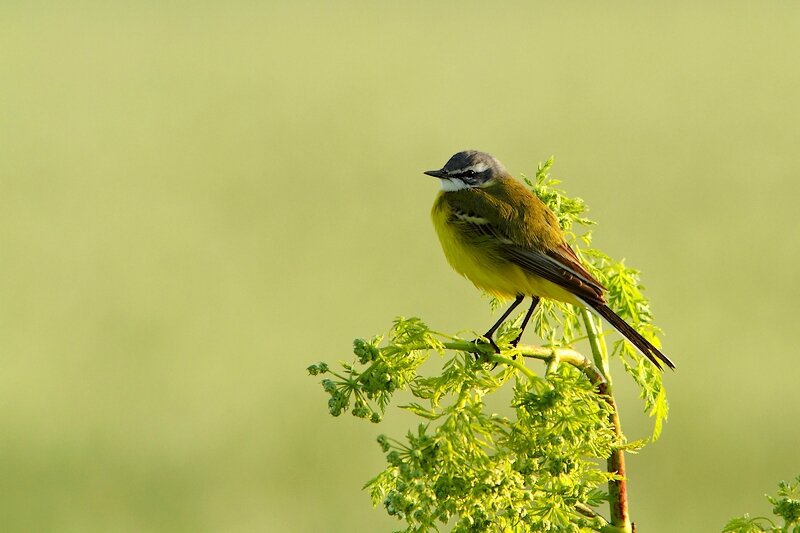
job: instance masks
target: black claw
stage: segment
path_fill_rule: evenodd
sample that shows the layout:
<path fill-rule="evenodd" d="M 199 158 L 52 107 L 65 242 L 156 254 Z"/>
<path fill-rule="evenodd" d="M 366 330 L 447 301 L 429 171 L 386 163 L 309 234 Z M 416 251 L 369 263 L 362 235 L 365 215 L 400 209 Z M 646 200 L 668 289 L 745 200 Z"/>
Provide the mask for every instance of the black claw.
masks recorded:
<path fill-rule="evenodd" d="M 500 348 L 492 338 L 481 337 L 472 340 L 471 342 L 475 344 L 488 344 L 492 346 L 496 353 L 500 353 Z"/>
<path fill-rule="evenodd" d="M 501 350 L 494 340 L 490 337 L 482 337 L 473 340 L 472 342 L 477 345 L 478 344 L 490 344 L 494 350 L 496 354 L 499 354 Z M 476 362 L 482 359 L 482 354 L 473 354 Z M 492 371 L 497 365 L 497 363 L 495 362 L 492 368 Z"/>
<path fill-rule="evenodd" d="M 494 340 L 495 339 L 489 338 L 488 340 L 491 345 L 494 349 L 496 354 L 499 354 L 501 351 L 499 347 Z"/>
<path fill-rule="evenodd" d="M 520 338 L 518 337 L 511 342 L 510 345 L 512 348 L 516 348 L 520 340 Z M 514 354 L 510 357 L 515 360 L 516 360 L 518 356 L 518 354 Z"/>

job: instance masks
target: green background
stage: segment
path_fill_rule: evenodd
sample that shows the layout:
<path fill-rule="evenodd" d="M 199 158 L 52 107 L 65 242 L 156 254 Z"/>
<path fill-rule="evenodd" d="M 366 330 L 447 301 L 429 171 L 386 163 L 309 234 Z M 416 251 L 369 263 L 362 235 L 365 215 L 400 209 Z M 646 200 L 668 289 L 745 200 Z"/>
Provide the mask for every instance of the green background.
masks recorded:
<path fill-rule="evenodd" d="M 484 329 L 491 321 L 486 299 L 446 266 L 427 214 L 439 185 L 420 171 L 440 167 L 453 152 L 470 147 L 492 152 L 514 173 L 533 174 L 536 163 L 553 154 L 565 189 L 591 205 L 597 246 L 641 269 L 666 351 L 679 366 L 665 377 L 673 409 L 661 441 L 629 460 L 632 515 L 642 532 L 715 531 L 735 514 L 770 512 L 763 494 L 800 471 L 800 357 L 797 353 L 800 132 L 800 5 L 789 2 L 682 4 L 501 3 L 239 2 L 228 5 L 190 2 L 62 3 L 4 1 L 0 10 L 0 527 L 4 531 L 114 532 L 385 531 L 401 525 L 371 506 L 361 487 L 384 463 L 374 439 L 379 432 L 402 436 L 411 419 L 395 412 L 381 426 L 326 414 L 326 395 L 304 369 L 311 362 L 349 358 L 351 339 L 384 331 L 395 315 L 418 315 L 439 330 Z M 630 438 L 645 436 L 649 427 L 629 380 L 618 375 L 623 424 Z"/>

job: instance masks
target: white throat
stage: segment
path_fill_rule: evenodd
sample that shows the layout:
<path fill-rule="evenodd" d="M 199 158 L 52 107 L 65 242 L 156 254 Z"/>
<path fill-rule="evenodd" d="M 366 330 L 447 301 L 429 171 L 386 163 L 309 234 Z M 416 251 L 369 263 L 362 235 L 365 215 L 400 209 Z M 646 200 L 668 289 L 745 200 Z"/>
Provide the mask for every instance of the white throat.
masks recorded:
<path fill-rule="evenodd" d="M 469 187 L 464 181 L 458 178 L 445 178 L 440 180 L 441 182 L 441 190 L 447 192 L 457 191 L 465 189 Z"/>

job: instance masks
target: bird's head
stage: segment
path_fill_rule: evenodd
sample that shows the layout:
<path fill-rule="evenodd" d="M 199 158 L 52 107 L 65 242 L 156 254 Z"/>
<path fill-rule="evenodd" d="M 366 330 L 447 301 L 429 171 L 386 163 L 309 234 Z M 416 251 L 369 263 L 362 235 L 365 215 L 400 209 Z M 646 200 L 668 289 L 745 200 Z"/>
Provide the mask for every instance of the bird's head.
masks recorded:
<path fill-rule="evenodd" d="M 454 191 L 468 188 L 488 186 L 494 179 L 508 176 L 508 173 L 501 163 L 488 153 L 472 150 L 457 153 L 450 158 L 441 170 L 424 171 L 425 174 L 440 178 L 443 191 Z"/>

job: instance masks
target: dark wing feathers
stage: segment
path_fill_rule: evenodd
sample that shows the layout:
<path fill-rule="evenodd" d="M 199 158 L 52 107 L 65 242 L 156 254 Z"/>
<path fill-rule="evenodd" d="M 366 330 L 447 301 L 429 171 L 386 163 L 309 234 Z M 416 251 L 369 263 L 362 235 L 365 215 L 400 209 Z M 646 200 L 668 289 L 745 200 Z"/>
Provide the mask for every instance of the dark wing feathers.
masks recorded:
<path fill-rule="evenodd" d="M 560 286 L 589 302 L 604 303 L 603 293 L 605 289 L 581 263 L 574 251 L 564 241 L 555 216 L 540 199 L 519 184 L 521 191 L 508 195 L 489 195 L 479 189 L 471 189 L 454 193 L 460 195 L 459 208 L 452 207 L 452 223 L 462 226 L 462 234 L 491 246 L 499 256 L 516 264 L 528 271 Z M 501 191 L 517 188 L 515 179 Z M 508 228 L 503 232 L 499 227 Z"/>
<path fill-rule="evenodd" d="M 548 280 L 564 288 L 588 302 L 604 303 L 603 288 L 587 271 L 588 276 L 581 272 L 586 270 L 577 262 L 565 263 L 559 258 L 533 250 L 525 249 L 515 245 L 509 245 L 501 248 L 502 252 L 506 258 L 530 272 Z"/>
<path fill-rule="evenodd" d="M 580 275 L 587 279 L 592 281 L 601 291 L 605 291 L 607 289 L 596 280 L 590 272 L 585 268 L 577 255 L 571 247 L 564 242 L 560 247 L 549 251 L 550 254 L 560 258 L 561 262 L 570 264 Z"/>

